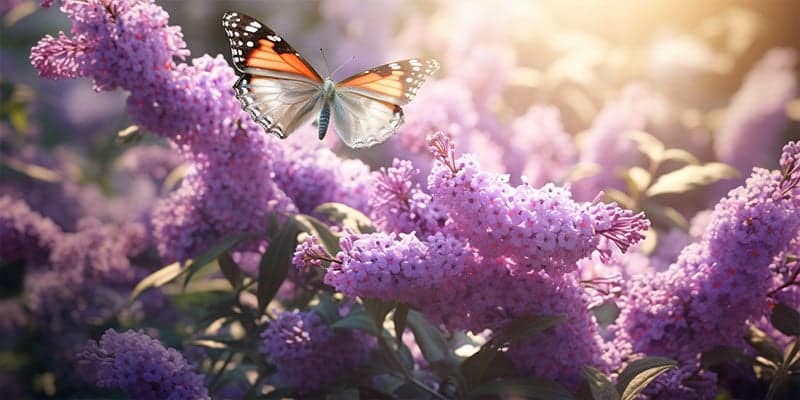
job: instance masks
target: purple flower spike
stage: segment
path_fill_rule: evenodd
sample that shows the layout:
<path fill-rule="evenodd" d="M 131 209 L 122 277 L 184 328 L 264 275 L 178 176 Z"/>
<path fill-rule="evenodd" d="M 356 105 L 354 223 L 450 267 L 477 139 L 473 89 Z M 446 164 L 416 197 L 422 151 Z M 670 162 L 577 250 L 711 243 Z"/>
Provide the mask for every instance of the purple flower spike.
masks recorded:
<path fill-rule="evenodd" d="M 293 255 L 292 261 L 295 266 L 305 271 L 315 268 L 319 268 L 323 266 L 323 262 L 339 262 L 331 256 L 319 242 L 316 236 L 308 235 L 305 240 L 298 244 Z"/>
<path fill-rule="evenodd" d="M 263 341 L 261 349 L 276 367 L 279 376 L 303 393 L 311 392 L 346 375 L 366 362 L 371 350 L 376 344 L 375 339 L 360 331 L 350 330 L 335 330 L 328 327 L 317 313 L 310 311 L 308 312 L 284 312 L 261 334 Z"/>
<path fill-rule="evenodd" d="M 800 142 L 790 142 L 783 147 L 783 151 L 780 160 L 781 171 L 782 175 L 781 190 L 780 197 L 786 196 L 792 191 L 800 185 Z"/>
<path fill-rule="evenodd" d="M 86 348 L 77 356 L 81 363 L 88 369 L 89 375 L 93 377 L 97 386 L 101 388 L 121 390 L 133 399 L 184 399 L 188 400 L 207 399 L 208 394 L 201 375 L 197 374 L 179 352 L 171 348 L 167 349 L 159 341 L 139 332 L 128 331 L 121 334 L 109 328 L 98 342 L 90 341 Z"/>
<path fill-rule="evenodd" d="M 438 220 L 443 219 L 443 213 L 432 204 L 430 195 L 424 192 L 416 182 L 416 177 L 419 172 L 410 162 L 394 159 L 391 168 L 382 168 L 375 175 L 375 188 L 370 195 L 370 204 L 372 211 L 372 218 L 382 230 L 390 232 L 413 232 L 426 233 L 433 232 L 438 226 Z"/>
<path fill-rule="evenodd" d="M 35 262 L 43 262 L 47 260 L 51 251 L 62 235 L 61 229 L 50 220 L 31 210 L 25 202 L 14 200 L 7 196 L 0 197 L 0 261 L 12 262 L 22 259 Z"/>

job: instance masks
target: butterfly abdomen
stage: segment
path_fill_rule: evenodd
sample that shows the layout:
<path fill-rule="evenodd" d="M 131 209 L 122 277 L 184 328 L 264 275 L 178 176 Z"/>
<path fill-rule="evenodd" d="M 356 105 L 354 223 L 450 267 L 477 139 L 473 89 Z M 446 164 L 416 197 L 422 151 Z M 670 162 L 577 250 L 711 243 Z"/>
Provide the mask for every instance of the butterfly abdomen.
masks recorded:
<path fill-rule="evenodd" d="M 329 104 L 326 100 L 323 104 L 318 120 L 318 134 L 320 140 L 324 139 L 327 132 L 328 127 L 330 120 L 330 116 L 331 112 Z"/>

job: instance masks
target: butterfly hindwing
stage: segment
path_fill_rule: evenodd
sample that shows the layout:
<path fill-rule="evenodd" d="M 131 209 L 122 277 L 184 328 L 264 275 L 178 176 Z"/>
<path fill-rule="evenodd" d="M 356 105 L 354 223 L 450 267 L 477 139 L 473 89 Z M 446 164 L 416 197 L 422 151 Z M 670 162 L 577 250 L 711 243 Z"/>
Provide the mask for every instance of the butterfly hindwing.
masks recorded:
<path fill-rule="evenodd" d="M 339 137 L 348 147 L 355 148 L 369 147 L 385 141 L 395 133 L 404 120 L 403 111 L 399 105 L 379 100 L 352 92 L 341 92 L 337 91 L 332 103 L 332 110 L 335 128 Z"/>
<path fill-rule="evenodd" d="M 407 104 L 415 97 L 419 88 L 429 77 L 439 69 L 439 64 L 434 60 L 410 59 L 385 64 L 360 73 L 347 78 L 337 84 L 337 92 L 351 92 L 400 106 Z"/>

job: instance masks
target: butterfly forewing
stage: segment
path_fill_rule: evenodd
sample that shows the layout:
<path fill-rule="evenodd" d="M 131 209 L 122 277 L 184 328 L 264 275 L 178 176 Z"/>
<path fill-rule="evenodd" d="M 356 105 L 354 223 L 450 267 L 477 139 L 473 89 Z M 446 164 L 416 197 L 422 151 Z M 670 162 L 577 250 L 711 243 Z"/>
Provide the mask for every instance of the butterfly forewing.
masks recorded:
<path fill-rule="evenodd" d="M 224 14 L 222 23 L 230 43 L 234 67 L 242 74 L 234 86 L 235 93 L 243 108 L 267 132 L 283 138 L 314 116 L 321 107 L 321 87 L 322 81 L 317 72 L 283 39 L 270 29 L 252 17 L 234 12 Z"/>
<path fill-rule="evenodd" d="M 347 78 L 337 84 L 337 92 L 351 92 L 401 106 L 406 104 L 412 100 L 423 83 L 434 73 L 439 69 L 439 64 L 434 60 L 410 59 L 385 64 L 360 73 Z"/>
<path fill-rule="evenodd" d="M 255 72 L 295 79 L 307 79 L 313 82 L 322 83 L 321 77 L 300 54 L 279 35 L 255 19 L 246 15 L 234 12 L 228 12 L 223 17 L 222 23 L 230 43 L 234 67 L 241 73 Z"/>

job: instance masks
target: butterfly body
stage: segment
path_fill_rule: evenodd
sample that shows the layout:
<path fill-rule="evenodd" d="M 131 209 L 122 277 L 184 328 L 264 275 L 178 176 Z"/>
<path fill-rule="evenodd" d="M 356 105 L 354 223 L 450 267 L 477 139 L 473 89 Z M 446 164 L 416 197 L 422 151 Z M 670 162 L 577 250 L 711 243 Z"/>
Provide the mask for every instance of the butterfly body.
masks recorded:
<path fill-rule="evenodd" d="M 403 121 L 402 106 L 411 101 L 424 81 L 440 67 L 436 61 L 411 59 L 385 64 L 352 76 L 337 83 L 329 77 L 323 79 L 286 41 L 254 18 L 230 11 L 223 16 L 223 24 L 231 45 L 234 66 L 241 76 L 234 86 L 234 91 L 244 110 L 267 132 L 284 138 L 312 118 L 317 117 L 319 139 L 324 139 L 332 119 L 338 135 L 345 144 L 352 148 L 367 147 L 383 142 L 394 134 Z"/>

